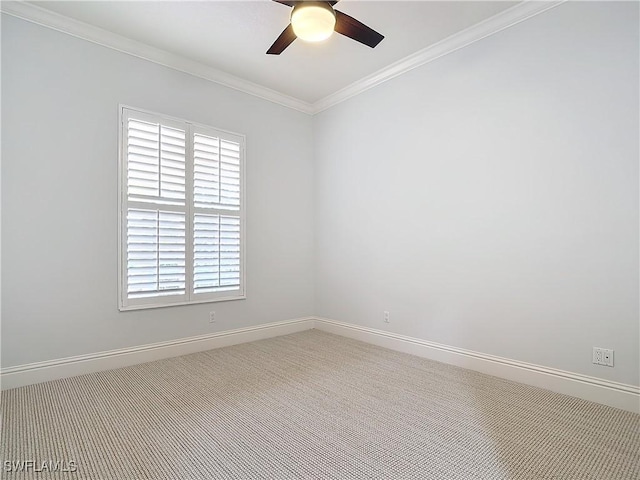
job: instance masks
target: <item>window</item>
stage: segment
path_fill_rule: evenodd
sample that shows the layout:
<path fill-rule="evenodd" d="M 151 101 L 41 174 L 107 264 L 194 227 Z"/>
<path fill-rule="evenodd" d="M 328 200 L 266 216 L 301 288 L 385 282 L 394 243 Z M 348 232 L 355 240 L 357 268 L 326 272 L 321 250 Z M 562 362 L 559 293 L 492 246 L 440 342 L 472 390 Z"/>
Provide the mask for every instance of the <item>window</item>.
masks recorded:
<path fill-rule="evenodd" d="M 237 299 L 244 298 L 244 137 L 186 121 L 121 107 L 119 194 L 120 238 L 119 307 L 123 310 Z"/>

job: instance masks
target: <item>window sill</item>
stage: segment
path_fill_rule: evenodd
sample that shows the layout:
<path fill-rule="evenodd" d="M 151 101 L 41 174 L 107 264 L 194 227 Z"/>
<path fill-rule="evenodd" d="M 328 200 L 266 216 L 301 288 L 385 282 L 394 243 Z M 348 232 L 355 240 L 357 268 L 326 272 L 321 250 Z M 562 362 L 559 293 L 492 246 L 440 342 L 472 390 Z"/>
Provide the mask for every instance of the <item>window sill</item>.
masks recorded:
<path fill-rule="evenodd" d="M 193 305 L 197 304 L 214 303 L 226 301 L 245 300 L 247 295 L 235 295 L 233 296 L 216 298 L 210 299 L 212 298 L 193 301 L 187 301 L 171 303 L 142 304 L 137 305 L 120 306 L 118 311 L 124 312 L 128 311 L 152 309 L 165 308 L 169 307 Z"/>

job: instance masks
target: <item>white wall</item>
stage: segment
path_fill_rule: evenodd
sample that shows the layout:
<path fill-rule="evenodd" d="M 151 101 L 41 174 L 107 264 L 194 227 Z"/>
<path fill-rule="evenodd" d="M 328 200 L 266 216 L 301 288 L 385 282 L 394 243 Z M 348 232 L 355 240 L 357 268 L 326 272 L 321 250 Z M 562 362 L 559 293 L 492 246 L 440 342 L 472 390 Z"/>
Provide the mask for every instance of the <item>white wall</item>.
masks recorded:
<path fill-rule="evenodd" d="M 2 367 L 172 339 L 315 314 L 470 349 L 631 384 L 639 385 L 638 239 L 638 4 L 568 3 L 397 78 L 312 118 L 260 99 L 5 15 L 2 19 L 2 272 Z M 248 300 L 121 313 L 117 309 L 117 214 L 116 210 L 117 108 L 120 102 L 247 134 Z M 616 349 L 616 368 L 593 366 L 589 359 L 593 345 Z M 218 323 L 208 325 L 208 311 L 216 309 Z M 391 311 L 391 324 L 382 323 L 382 310 Z"/>
<path fill-rule="evenodd" d="M 222 86 L 5 15 L 2 15 L 2 367 L 185 337 L 309 315 L 313 312 L 313 187 L 312 121 L 309 116 Z M 119 102 L 247 135 L 247 300 L 119 313 L 117 307 L 117 126 Z M 217 323 L 213 327 L 208 324 L 208 310 L 216 310 Z"/>
<path fill-rule="evenodd" d="M 405 74 L 314 117 L 316 169 L 316 313 L 321 316 L 408 335 L 463 348 L 631 384 L 639 385 L 638 200 L 639 117 L 638 3 L 570 2 Z M 615 348 L 615 369 L 591 365 L 591 346 Z M 383 324 L 383 309 L 391 312 L 391 323 Z"/>

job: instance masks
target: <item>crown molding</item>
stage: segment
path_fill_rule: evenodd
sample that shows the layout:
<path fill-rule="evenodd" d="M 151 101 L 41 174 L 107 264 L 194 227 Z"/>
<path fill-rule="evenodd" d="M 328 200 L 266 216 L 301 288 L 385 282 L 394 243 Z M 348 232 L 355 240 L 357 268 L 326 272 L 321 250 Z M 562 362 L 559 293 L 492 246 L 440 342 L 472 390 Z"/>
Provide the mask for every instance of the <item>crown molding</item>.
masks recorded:
<path fill-rule="evenodd" d="M 469 45 L 555 7 L 568 0 L 549 1 L 526 0 L 516 5 L 428 47 L 406 57 L 338 91 L 323 98 L 312 104 L 312 114 L 318 113 L 344 101 L 380 84 L 392 79 L 409 71 Z"/>
<path fill-rule="evenodd" d="M 73 36 L 137 57 L 240 91 L 307 114 L 313 114 L 311 104 L 241 78 L 235 76 L 193 60 L 165 51 L 88 24 L 70 18 L 31 4 L 19 1 L 2 1 L 0 6 L 1 12 Z"/>
<path fill-rule="evenodd" d="M 0 12 L 25 20 L 137 57 L 214 82 L 298 111 L 312 115 L 320 112 L 420 66 L 435 60 L 555 7 L 568 0 L 526 0 L 510 8 L 426 48 L 404 58 L 312 104 L 227 73 L 201 63 L 145 44 L 70 18 L 22 1 L 0 1 Z"/>

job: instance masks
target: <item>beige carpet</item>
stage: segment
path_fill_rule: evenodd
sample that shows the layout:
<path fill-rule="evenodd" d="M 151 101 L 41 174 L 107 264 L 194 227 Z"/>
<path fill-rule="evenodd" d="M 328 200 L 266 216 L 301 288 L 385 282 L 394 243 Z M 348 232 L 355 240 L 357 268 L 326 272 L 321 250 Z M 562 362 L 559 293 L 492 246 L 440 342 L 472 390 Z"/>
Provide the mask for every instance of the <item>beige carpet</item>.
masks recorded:
<path fill-rule="evenodd" d="M 2 393 L 2 478 L 137 479 L 344 479 L 367 478 L 394 479 L 640 479 L 640 416 L 631 413 L 399 353 L 313 330 L 307 332 L 115 370 L 19 388 Z M 75 461 L 76 473 L 8 472 L 6 462 L 28 461 L 50 468 L 57 459 L 67 469 Z"/>

